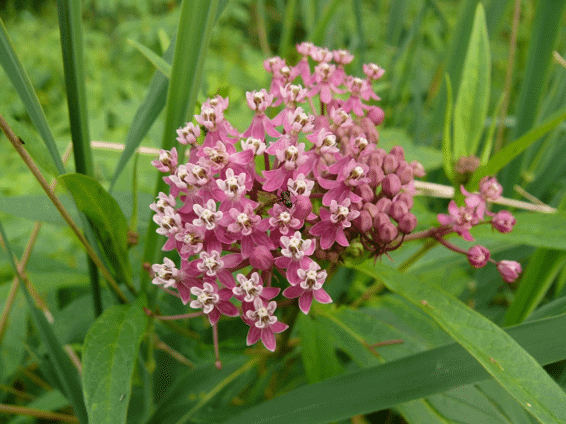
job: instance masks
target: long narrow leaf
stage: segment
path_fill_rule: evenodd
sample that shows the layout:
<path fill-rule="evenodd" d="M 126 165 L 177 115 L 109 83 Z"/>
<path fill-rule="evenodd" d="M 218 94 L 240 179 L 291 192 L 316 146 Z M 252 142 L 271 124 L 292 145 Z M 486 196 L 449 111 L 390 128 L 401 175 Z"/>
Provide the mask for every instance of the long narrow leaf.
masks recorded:
<path fill-rule="evenodd" d="M 154 65 L 156 69 L 160 71 L 163 75 L 169 78 L 171 73 L 171 65 L 165 60 L 159 56 L 149 48 L 143 45 L 132 39 L 127 39 L 128 43 L 138 50 L 142 54 Z"/>
<path fill-rule="evenodd" d="M 489 379 L 490 375 L 464 348 L 455 342 L 447 345 L 386 363 L 296 389 L 267 402 L 262 403 L 224 422 L 224 424 L 286 424 L 292 422 L 307 422 L 311 424 L 321 424 L 381 410 L 395 405 L 446 391 L 452 388 Z M 537 360 L 542 365 L 559 361 L 566 357 L 563 347 L 566 342 L 566 333 L 562 330 L 566 324 L 566 314 L 557 317 L 531 322 L 507 329 L 508 334 Z M 555 406 L 564 408 L 564 404 Z"/>
<path fill-rule="evenodd" d="M 25 70 L 17 57 L 9 39 L 6 29 L 2 20 L 0 18 L 0 63 L 21 99 L 29 115 L 31 120 L 40 134 L 50 154 L 52 160 L 60 174 L 65 173 L 65 169 L 58 150 L 52 133 L 31 82 Z"/>
<path fill-rule="evenodd" d="M 452 145 L 452 88 L 449 75 L 446 72 L 445 77 L 447 92 L 446 110 L 445 114 L 442 144 L 443 164 L 443 168 L 446 176 L 450 181 L 454 181 L 454 161 Z"/>
<path fill-rule="evenodd" d="M 374 268 L 367 266 L 358 268 L 383 281 L 388 288 L 406 298 L 414 304 L 418 305 L 436 321 L 481 364 L 492 377 L 535 417 L 545 423 L 563 423 L 566 419 L 566 394 L 539 365 L 532 356 L 526 352 L 508 335 L 500 328 L 486 318 L 471 309 L 439 288 L 381 265 Z"/>

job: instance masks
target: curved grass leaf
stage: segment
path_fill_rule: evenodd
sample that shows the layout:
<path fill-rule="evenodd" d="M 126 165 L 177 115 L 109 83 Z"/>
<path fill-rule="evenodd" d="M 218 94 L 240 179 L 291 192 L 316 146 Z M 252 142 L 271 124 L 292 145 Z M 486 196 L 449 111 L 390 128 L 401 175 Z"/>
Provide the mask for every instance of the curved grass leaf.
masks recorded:
<path fill-rule="evenodd" d="M 44 141 L 53 162 L 57 168 L 58 174 L 63 174 L 66 172 L 50 128 L 28 75 L 17 57 L 9 39 L 6 29 L 2 20 L 0 18 L 0 63 L 21 99 L 33 123 Z"/>
<path fill-rule="evenodd" d="M 332 19 L 337 12 L 339 6 L 345 2 L 338 0 L 331 0 L 325 7 L 323 14 L 318 18 L 316 26 L 313 32 L 309 38 L 311 42 L 318 46 L 323 45 L 325 32 L 327 31 L 330 20 Z"/>
<path fill-rule="evenodd" d="M 491 158 L 487 164 L 481 166 L 477 169 L 468 185 L 468 189 L 473 189 L 477 187 L 482 177 L 490 175 L 494 175 L 541 137 L 556 127 L 566 119 L 566 108 L 563 108 L 549 117 L 544 123 L 533 129 L 499 151 Z"/>
<path fill-rule="evenodd" d="M 404 357 L 400 359 L 299 388 L 251 408 L 222 423 L 225 424 L 286 424 L 292 422 L 307 422 L 311 424 L 322 424 L 358 415 L 377 411 L 406 402 L 449 390 L 455 387 L 482 381 L 490 378 L 490 374 L 459 344 L 452 343 L 444 346 Z M 563 347 L 566 342 L 566 333 L 562 330 L 566 324 L 566 315 L 527 323 L 506 329 L 508 334 L 538 361 L 543 365 L 565 359 L 566 355 Z"/>
<path fill-rule="evenodd" d="M 455 158 L 457 159 L 463 156 L 477 155 L 477 151 L 487 114 L 490 90 L 490 52 L 483 4 L 479 3 L 476 8 L 472 30 L 468 46 L 454 110 L 454 144 Z"/>
<path fill-rule="evenodd" d="M 492 377 L 535 417 L 545 423 L 560 423 L 566 421 L 566 394 L 539 365 L 532 356 L 526 352 L 508 335 L 500 328 L 486 318 L 466 306 L 458 300 L 442 290 L 438 286 L 434 287 L 409 275 L 399 273 L 382 265 L 373 268 L 366 265 L 357 268 L 383 281 L 389 289 L 401 295 L 420 307 L 437 321 L 452 337 L 474 356 Z"/>
<path fill-rule="evenodd" d="M 131 392 L 132 376 L 140 344 L 148 322 L 148 318 L 138 301 L 136 305 L 128 306 L 124 305 L 110 307 L 96 320 L 86 335 L 83 354 L 83 383 L 84 395 L 90 423 L 113 424 L 125 423 Z"/>
<path fill-rule="evenodd" d="M 132 271 L 129 262 L 127 245 L 128 235 L 128 223 L 116 200 L 95 180 L 88 176 L 80 174 L 67 174 L 59 177 L 60 181 L 69 189 L 77 205 L 78 209 L 82 212 L 93 222 L 96 235 L 119 281 L 130 284 L 132 277 Z"/>
<path fill-rule="evenodd" d="M 135 48 L 149 60 L 155 67 L 158 70 L 165 76 L 169 79 L 171 72 L 171 65 L 165 60 L 150 49 L 134 40 L 128 38 L 127 42 Z"/>
<path fill-rule="evenodd" d="M 446 112 L 445 112 L 443 133 L 442 146 L 443 168 L 446 176 L 450 181 L 454 181 L 454 159 L 452 141 L 452 107 L 453 109 L 452 100 L 452 87 L 449 75 L 445 72 L 445 77 L 447 92 Z"/>

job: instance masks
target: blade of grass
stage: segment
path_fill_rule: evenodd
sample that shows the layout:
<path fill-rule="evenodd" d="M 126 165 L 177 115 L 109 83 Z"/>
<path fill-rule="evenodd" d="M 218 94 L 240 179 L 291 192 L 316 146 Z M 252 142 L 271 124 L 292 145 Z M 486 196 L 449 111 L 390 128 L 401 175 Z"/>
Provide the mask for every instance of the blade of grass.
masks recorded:
<path fill-rule="evenodd" d="M 449 75 L 445 72 L 445 79 L 447 91 L 447 99 L 442 143 L 443 163 L 443 167 L 445 174 L 449 181 L 454 182 L 454 172 L 452 144 L 452 99 L 452 87 Z"/>
<path fill-rule="evenodd" d="M 21 99 L 32 121 L 42 138 L 59 173 L 62 174 L 66 172 L 63 164 L 50 128 L 28 75 L 16 55 L 7 33 L 6 29 L 2 20 L 0 18 L 0 63 Z"/>
<path fill-rule="evenodd" d="M 288 56 L 293 33 L 293 27 L 295 23 L 295 11 L 296 13 L 297 0 L 288 0 L 287 3 L 284 15 L 280 40 L 279 43 L 279 48 L 278 55 L 283 58 Z"/>
<path fill-rule="evenodd" d="M 153 64 L 157 70 L 161 72 L 165 76 L 169 79 L 171 72 L 171 65 L 165 60 L 150 49 L 143 45 L 132 39 L 128 39 L 127 42 L 135 48 Z"/>
<path fill-rule="evenodd" d="M 79 374 L 65 352 L 62 345 L 58 340 L 51 326 L 43 314 L 36 308 L 32 298 L 27 289 L 26 284 L 22 284 L 24 294 L 39 334 L 49 353 L 49 358 L 55 370 L 67 398 L 71 404 L 81 424 L 87 424 L 87 417 L 85 405 L 83 399 Z M 4 241 L 9 260 L 15 274 L 19 277 L 22 282 L 26 281 L 25 275 L 20 274 L 16 265 L 11 247 L 1 222 L 0 223 L 0 234 Z"/>
<path fill-rule="evenodd" d="M 405 402 L 421 398 L 467 384 L 471 384 L 489 379 L 490 375 L 463 347 L 456 343 L 450 344 L 406 357 L 299 388 L 253 407 L 224 422 L 223 424 L 238 424 L 244 422 L 250 424 L 286 424 L 292 422 L 307 422 L 311 424 L 321 424 L 381 410 Z M 563 348 L 566 338 L 566 333 L 562 330 L 566 324 L 566 314 L 557 317 L 526 323 L 506 329 L 507 333 L 540 363 L 544 365 L 566 358 L 566 353 Z"/>
<path fill-rule="evenodd" d="M 213 25 L 218 14 L 218 0 L 213 0 L 209 2 L 195 2 L 184 0 L 181 6 L 180 20 L 176 37 L 175 50 L 172 69 L 167 98 L 167 108 L 162 143 L 162 148 L 168 150 L 173 146 L 175 130 L 184 124 L 188 113 L 192 113 L 195 107 L 205 58 L 212 32 Z M 161 250 L 156 232 L 156 224 L 151 220 L 148 229 L 142 263 L 155 263 L 157 256 Z M 159 192 L 166 191 L 167 186 L 160 175 L 158 175 L 155 193 L 156 197 Z M 149 275 L 144 271 L 141 280 L 141 292 L 148 291 Z M 183 150 L 179 148 L 179 156 L 183 158 Z M 154 297 L 150 296 L 150 308 Z"/>
<path fill-rule="evenodd" d="M 315 28 L 313 32 L 310 37 L 309 37 L 314 44 L 318 46 L 322 46 L 324 42 L 324 36 L 328 28 L 328 25 L 333 16 L 337 13 L 338 8 L 344 3 L 342 0 L 331 0 L 329 4 L 325 5 L 325 9 L 322 15 L 318 20 Z"/>

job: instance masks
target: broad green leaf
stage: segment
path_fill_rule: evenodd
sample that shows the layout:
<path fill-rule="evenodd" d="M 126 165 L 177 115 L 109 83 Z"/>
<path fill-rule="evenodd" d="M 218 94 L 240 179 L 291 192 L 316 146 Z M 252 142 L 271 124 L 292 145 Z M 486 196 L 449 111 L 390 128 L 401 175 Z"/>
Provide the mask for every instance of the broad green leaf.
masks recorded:
<path fill-rule="evenodd" d="M 443 167 L 445 174 L 449 181 L 454 181 L 454 159 L 452 139 L 452 107 L 453 109 L 452 100 L 452 87 L 450 79 L 447 73 L 445 73 L 445 78 L 447 90 L 447 95 L 446 110 L 444 120 L 444 125 L 442 143 L 442 151 Z"/>
<path fill-rule="evenodd" d="M 539 248 L 535 252 L 530 258 L 528 264 L 521 277 L 521 281 L 518 289 L 515 294 L 513 301 L 506 314 L 504 322 L 505 326 L 516 324 L 527 318 L 536 308 L 543 299 L 558 274 L 566 263 L 566 252 Z"/>
<path fill-rule="evenodd" d="M 28 408 L 30 408 L 48 411 L 57 411 L 66 407 L 69 403 L 59 390 L 53 390 L 44 393 L 25 405 Z M 9 424 L 31 424 L 37 422 L 34 418 L 20 415 L 9 421 Z"/>
<path fill-rule="evenodd" d="M 454 110 L 454 151 L 456 160 L 463 156 L 477 155 L 477 151 L 487 114 L 490 90 L 490 57 L 489 40 L 486 26 L 484 9 L 482 3 L 479 3 L 476 8 L 474 20 L 463 69 Z"/>
<path fill-rule="evenodd" d="M 80 211 L 84 213 L 94 224 L 96 234 L 114 270 L 116 276 L 125 283 L 131 282 L 132 272 L 129 262 L 127 245 L 128 235 L 128 223 L 116 200 L 94 179 L 85 175 L 77 174 L 67 174 L 59 177 L 60 181 L 69 189 Z"/>
<path fill-rule="evenodd" d="M 88 332 L 85 339 L 83 355 L 83 387 L 85 400 L 88 412 L 89 422 L 114 424 L 125 423 L 131 394 L 132 376 L 140 344 L 148 322 L 148 318 L 139 301 L 132 305 L 113 306 L 105 310 L 103 314 L 97 319 Z"/>
<path fill-rule="evenodd" d="M 437 286 L 432 286 L 411 276 L 399 273 L 382 265 L 374 267 L 367 265 L 357 268 L 382 280 L 389 289 L 405 297 L 428 313 L 459 343 L 476 358 L 491 376 L 535 417 L 545 423 L 560 423 L 566 421 L 566 394 L 537 363 L 533 357 L 526 352 L 505 332 L 486 318 L 472 310 Z"/>
<path fill-rule="evenodd" d="M 543 123 L 522 136 L 498 152 L 490 159 L 488 163 L 479 167 L 474 174 L 467 187 L 473 189 L 477 187 L 482 177 L 490 175 L 494 175 L 537 140 L 544 135 L 556 127 L 566 119 L 566 109 L 562 109 L 552 115 Z"/>
<path fill-rule="evenodd" d="M 130 44 L 146 57 L 163 75 L 169 78 L 171 73 L 171 65 L 165 60 L 155 53 L 150 49 L 134 40 L 129 39 L 126 41 Z"/>
<path fill-rule="evenodd" d="M 522 244 L 550 249 L 561 250 L 566 250 L 566 212 L 559 211 L 556 213 L 551 214 L 531 212 L 522 212 L 513 214 L 517 221 L 512 232 L 505 234 L 501 234 L 494 230 L 488 225 L 482 225 L 475 228 L 472 231 L 473 236 L 480 241 L 489 240 L 506 243 L 507 245 L 514 244 Z"/>
<path fill-rule="evenodd" d="M 81 424 L 87 424 L 87 415 L 81 391 L 80 377 L 78 372 L 71 362 L 68 356 L 43 313 L 36 308 L 34 302 L 25 285 L 21 284 L 30 312 L 38 333 L 48 353 L 48 360 L 55 372 L 58 381 L 65 395 L 71 404 L 78 419 Z M 11 245 L 2 225 L 0 221 L 0 234 L 3 239 L 10 263 L 14 271 L 17 276 L 17 270 Z"/>
<path fill-rule="evenodd" d="M 6 29 L 2 20 L 0 18 L 0 63 L 21 99 L 32 121 L 45 143 L 53 162 L 57 168 L 59 174 L 64 174 L 65 170 L 51 130 L 47 122 L 45 115 L 34 90 L 28 75 L 19 60 L 9 39 Z"/>
<path fill-rule="evenodd" d="M 286 424 L 292 422 L 307 422 L 311 424 L 321 424 L 381 410 L 406 402 L 449 390 L 456 387 L 489 379 L 490 375 L 464 348 L 455 342 L 444 346 L 401 358 L 397 360 L 325 380 L 314 384 L 299 388 L 251 408 L 222 423 L 237 424 L 244 422 L 250 424 Z M 566 342 L 566 333 L 562 330 L 566 324 L 566 314 L 557 317 L 526 323 L 507 329 L 508 333 L 538 361 L 543 365 L 561 360 L 566 357 L 563 347 Z"/>

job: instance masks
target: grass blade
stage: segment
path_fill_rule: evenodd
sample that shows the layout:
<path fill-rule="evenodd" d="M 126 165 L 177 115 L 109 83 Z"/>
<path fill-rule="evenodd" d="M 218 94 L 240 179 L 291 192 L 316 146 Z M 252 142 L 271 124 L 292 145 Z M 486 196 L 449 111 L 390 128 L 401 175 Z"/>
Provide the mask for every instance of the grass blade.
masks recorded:
<path fill-rule="evenodd" d="M 128 38 L 127 42 L 135 48 L 151 62 L 155 67 L 158 70 L 165 76 L 169 79 L 171 72 L 171 65 L 165 60 L 150 49 L 134 40 Z"/>
<path fill-rule="evenodd" d="M 449 181 L 453 182 L 455 177 L 454 174 L 454 159 L 452 147 L 452 87 L 450 78 L 446 72 L 445 77 L 447 92 L 447 96 L 446 109 L 444 121 L 444 126 L 442 143 L 443 167 L 445 174 Z"/>
<path fill-rule="evenodd" d="M 50 128 L 28 75 L 17 57 L 9 39 L 6 29 L 2 20 L 0 18 L 0 63 L 21 99 L 31 120 L 41 136 L 48 150 L 52 160 L 56 167 L 59 174 L 63 174 L 66 172 Z"/>

